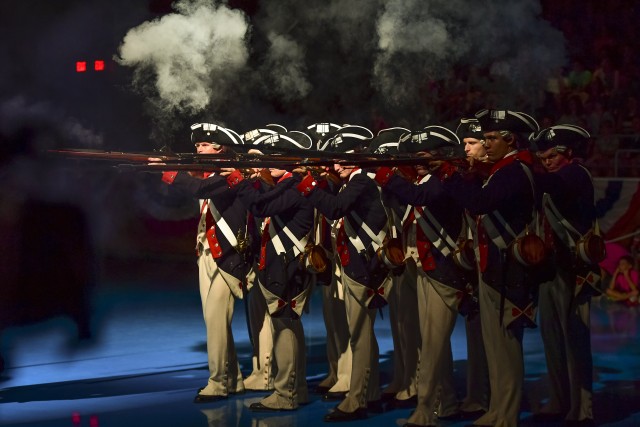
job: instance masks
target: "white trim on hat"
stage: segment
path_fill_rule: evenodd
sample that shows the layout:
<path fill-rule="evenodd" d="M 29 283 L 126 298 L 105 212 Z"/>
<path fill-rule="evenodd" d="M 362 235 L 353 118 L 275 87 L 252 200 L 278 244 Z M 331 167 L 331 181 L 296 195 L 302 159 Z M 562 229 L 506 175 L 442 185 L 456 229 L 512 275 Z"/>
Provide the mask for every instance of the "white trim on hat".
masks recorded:
<path fill-rule="evenodd" d="M 298 134 L 303 135 L 308 142 L 309 142 L 308 146 L 301 145 L 299 142 L 287 135 L 280 134 L 280 138 L 288 141 L 294 145 L 295 146 L 304 149 L 308 149 L 312 147 L 313 143 L 311 139 L 306 133 L 297 131 L 292 131 L 288 133 L 294 133 Z"/>
<path fill-rule="evenodd" d="M 563 124 L 559 125 L 555 125 L 550 127 L 549 129 L 561 129 L 573 131 L 577 133 L 586 138 L 590 138 L 591 136 L 588 131 L 581 127 L 574 125 L 566 124 Z"/>

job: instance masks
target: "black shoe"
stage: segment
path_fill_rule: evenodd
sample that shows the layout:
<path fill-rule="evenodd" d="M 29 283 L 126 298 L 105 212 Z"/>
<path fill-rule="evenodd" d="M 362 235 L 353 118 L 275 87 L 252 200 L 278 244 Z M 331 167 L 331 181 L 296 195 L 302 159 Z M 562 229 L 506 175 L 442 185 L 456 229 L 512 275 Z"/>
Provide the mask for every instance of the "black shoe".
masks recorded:
<path fill-rule="evenodd" d="M 331 387 L 323 386 L 318 385 L 314 390 L 314 393 L 323 395 L 329 392 L 329 391 Z"/>
<path fill-rule="evenodd" d="M 395 399 L 396 393 L 382 393 L 381 396 L 382 401 L 386 402 L 391 401 L 394 399 Z"/>
<path fill-rule="evenodd" d="M 334 411 L 324 416 L 324 422 L 338 422 L 358 420 L 367 418 L 367 410 L 363 408 L 360 408 L 353 412 L 344 412 L 336 408 Z"/>
<path fill-rule="evenodd" d="M 589 418 L 585 418 L 587 419 L 577 420 L 565 420 L 565 421 L 564 425 L 568 427 L 591 427 L 596 425 L 593 419 Z"/>
<path fill-rule="evenodd" d="M 401 409 L 415 408 L 417 405 L 417 396 L 410 397 L 412 398 L 402 400 L 395 398 L 388 402 L 386 406 L 386 410 Z"/>
<path fill-rule="evenodd" d="M 277 408 L 273 408 L 266 406 L 260 402 L 254 402 L 256 403 L 252 403 L 249 407 L 250 410 L 256 412 L 272 412 L 289 411 L 289 409 Z"/>
<path fill-rule="evenodd" d="M 323 395 L 322 400 L 325 401 L 339 401 L 343 400 L 346 396 L 347 392 L 327 392 L 327 393 Z"/>
<path fill-rule="evenodd" d="M 209 403 L 216 402 L 222 400 L 228 399 L 228 396 L 224 395 L 207 395 L 197 394 L 194 399 L 193 403 Z"/>
<path fill-rule="evenodd" d="M 541 423 L 558 422 L 563 420 L 564 419 L 564 415 L 560 413 L 537 413 L 532 415 L 532 421 L 537 423 Z"/>
<path fill-rule="evenodd" d="M 384 408 L 383 403 L 381 399 L 375 401 L 371 401 L 367 403 L 367 412 L 376 413 L 382 413 L 384 412 Z"/>
<path fill-rule="evenodd" d="M 445 416 L 438 416 L 438 419 L 444 421 L 457 421 L 462 419 L 461 413 L 459 412 L 458 412 Z"/>
<path fill-rule="evenodd" d="M 473 419 L 477 419 L 484 415 L 487 412 L 483 410 L 479 410 L 475 411 L 460 411 L 460 418 L 463 419 L 468 420 Z"/>
<path fill-rule="evenodd" d="M 437 426 L 433 424 L 425 425 L 427 426 L 411 423 L 406 423 L 401 427 L 435 427 Z"/>

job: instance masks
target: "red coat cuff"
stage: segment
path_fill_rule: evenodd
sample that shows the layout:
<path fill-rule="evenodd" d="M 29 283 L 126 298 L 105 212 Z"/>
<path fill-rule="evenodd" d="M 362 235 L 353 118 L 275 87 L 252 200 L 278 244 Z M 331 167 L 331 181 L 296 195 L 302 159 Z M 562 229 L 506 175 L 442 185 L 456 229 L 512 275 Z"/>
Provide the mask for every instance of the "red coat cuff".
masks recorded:
<path fill-rule="evenodd" d="M 304 197 L 308 195 L 318 186 L 318 182 L 311 175 L 307 175 L 296 187 Z"/>
<path fill-rule="evenodd" d="M 232 188 L 239 184 L 244 178 L 242 174 L 239 170 L 235 170 L 229 175 L 228 175 L 226 179 L 229 186 Z"/>
<path fill-rule="evenodd" d="M 457 170 L 455 166 L 454 165 L 446 161 L 442 163 L 442 164 L 437 170 L 435 173 L 438 178 L 442 181 L 447 179 L 453 175 Z"/>
<path fill-rule="evenodd" d="M 375 178 L 374 178 L 378 185 L 382 186 L 386 185 L 389 180 L 393 175 L 394 173 L 392 169 L 388 167 L 379 167 L 376 172 Z"/>
<path fill-rule="evenodd" d="M 176 171 L 164 171 L 162 177 L 162 181 L 168 184 L 172 184 L 174 181 L 176 177 L 178 172 Z"/>

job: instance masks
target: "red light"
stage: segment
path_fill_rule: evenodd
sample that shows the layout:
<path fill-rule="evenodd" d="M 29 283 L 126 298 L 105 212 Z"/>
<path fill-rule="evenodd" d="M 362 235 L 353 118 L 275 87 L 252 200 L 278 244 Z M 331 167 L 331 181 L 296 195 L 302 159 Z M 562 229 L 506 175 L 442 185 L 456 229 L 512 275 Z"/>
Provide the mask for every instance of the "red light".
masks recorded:
<path fill-rule="evenodd" d="M 87 70 L 87 63 L 84 61 L 77 61 L 76 64 L 76 72 L 80 73 L 81 72 L 86 72 Z"/>
<path fill-rule="evenodd" d="M 98 60 L 94 61 L 94 70 L 97 71 L 103 71 L 105 68 L 105 62 L 102 60 Z"/>
<path fill-rule="evenodd" d="M 91 415 L 90 417 L 90 421 L 89 423 L 90 427 L 99 427 L 99 420 L 97 415 Z"/>
<path fill-rule="evenodd" d="M 80 425 L 81 421 L 81 418 L 80 413 L 77 412 L 73 412 L 72 415 L 72 422 L 74 426 L 79 425 Z"/>

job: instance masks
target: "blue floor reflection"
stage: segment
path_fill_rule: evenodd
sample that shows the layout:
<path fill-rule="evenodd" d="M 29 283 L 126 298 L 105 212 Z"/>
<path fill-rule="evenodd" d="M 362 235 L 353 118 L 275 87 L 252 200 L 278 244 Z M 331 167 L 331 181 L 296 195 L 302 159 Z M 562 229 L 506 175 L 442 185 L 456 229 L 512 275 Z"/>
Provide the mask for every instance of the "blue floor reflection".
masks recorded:
<path fill-rule="evenodd" d="M 188 283 L 181 288 L 156 289 L 151 285 L 123 284 L 101 288 L 96 295 L 94 305 L 96 336 L 92 342 L 78 343 L 74 340 L 74 325 L 65 318 L 56 318 L 35 325 L 11 328 L 2 335 L 2 351 L 7 360 L 7 368 L 0 380 L 0 426 L 139 426 L 167 427 L 248 426 L 323 426 L 322 417 L 336 404 L 322 401 L 319 395 L 311 395 L 312 401 L 294 413 L 257 415 L 248 410 L 250 404 L 259 400 L 264 394 L 254 392 L 232 397 L 225 401 L 201 405 L 191 403 L 196 390 L 205 383 L 207 376 L 204 326 L 201 318 L 199 296 Z M 592 337 L 594 353 L 594 410 L 597 424 L 605 426 L 640 426 L 640 344 L 638 333 L 639 309 L 620 306 L 604 300 L 595 300 L 592 307 Z M 546 391 L 545 360 L 538 330 L 527 330 L 524 341 L 526 373 L 522 426 L 539 425 L 532 422 L 530 413 L 543 401 Z M 309 367 L 308 378 L 311 390 L 326 374 L 323 324 L 319 293 L 315 293 L 311 301 L 310 311 L 304 319 Z M 382 385 L 390 380 L 392 345 L 387 312 L 383 311 L 384 317 L 375 321 L 380 349 Z M 242 306 L 238 303 L 234 318 L 234 336 L 245 373 L 250 370 L 251 350 Z M 466 343 L 463 323 L 459 321 L 452 338 L 456 372 L 456 382 L 461 398 L 464 390 Z M 399 409 L 372 416 L 367 420 L 348 423 L 353 426 L 399 426 L 406 422 L 411 409 Z M 467 425 L 470 421 L 440 422 L 452 427 Z"/>

